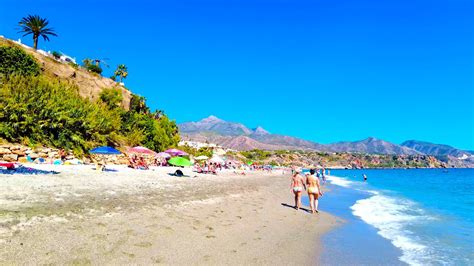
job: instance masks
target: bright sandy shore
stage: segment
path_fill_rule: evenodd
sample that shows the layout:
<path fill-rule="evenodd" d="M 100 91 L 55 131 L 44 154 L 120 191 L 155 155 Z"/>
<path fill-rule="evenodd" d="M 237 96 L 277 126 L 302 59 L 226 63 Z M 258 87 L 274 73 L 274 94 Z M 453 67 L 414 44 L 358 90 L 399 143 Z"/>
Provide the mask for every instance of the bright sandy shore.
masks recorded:
<path fill-rule="evenodd" d="M 167 174 L 174 172 L 175 168 L 156 168 L 151 171 L 134 170 L 116 166 L 117 172 L 102 173 L 92 170 L 90 166 L 55 166 L 60 175 L 0 175 L 0 264 L 154 264 L 280 264 L 316 264 L 320 250 L 319 236 L 337 224 L 336 218 L 324 213 L 314 215 L 286 207 L 281 204 L 293 204 L 289 188 L 289 178 L 278 173 L 269 174 L 251 173 L 245 176 L 235 175 L 231 171 L 221 173 L 217 176 L 195 174 L 185 170 L 191 177 L 172 177 Z"/>

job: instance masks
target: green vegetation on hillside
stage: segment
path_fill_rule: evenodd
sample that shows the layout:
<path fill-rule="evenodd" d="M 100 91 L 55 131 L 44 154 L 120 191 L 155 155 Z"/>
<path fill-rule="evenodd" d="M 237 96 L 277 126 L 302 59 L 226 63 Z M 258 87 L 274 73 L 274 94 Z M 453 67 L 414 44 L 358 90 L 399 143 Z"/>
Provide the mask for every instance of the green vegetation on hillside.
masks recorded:
<path fill-rule="evenodd" d="M 178 129 L 174 121 L 169 120 L 161 111 L 150 112 L 143 97 L 133 95 L 128 112 L 121 107 L 122 95 L 120 90 L 114 88 L 104 89 L 100 95 L 100 99 L 94 102 L 81 97 L 78 92 L 78 88 L 71 83 L 47 76 L 41 74 L 41 70 L 32 56 L 25 53 L 22 49 L 14 47 L 0 47 L 0 79 L 0 133 L 0 138 L 13 142 L 19 142 L 29 145 L 43 144 L 61 148 L 71 149 L 77 154 L 83 154 L 93 147 L 100 145 L 122 146 L 127 145 L 142 145 L 154 150 L 159 151 L 177 145 L 179 141 Z"/>
<path fill-rule="evenodd" d="M 89 71 L 100 75 L 101 74 L 103 70 L 98 64 L 94 64 L 92 59 L 87 58 L 83 60 L 83 67 Z"/>
<path fill-rule="evenodd" d="M 285 166 L 296 165 L 304 167 L 314 167 L 319 166 L 323 167 L 362 168 L 415 168 L 442 167 L 446 166 L 442 162 L 431 156 L 423 155 L 380 155 L 352 153 L 329 153 L 313 151 L 282 150 L 274 151 L 253 150 L 249 151 L 242 151 L 238 153 L 251 161 L 262 165 L 265 164 Z"/>
<path fill-rule="evenodd" d="M 51 81 L 44 77 L 27 77 L 15 75 L 4 78 L 0 86 L 0 107 L 3 111 L 0 115 L 0 137 L 13 142 L 21 142 L 25 144 L 44 144 L 73 150 L 77 153 L 82 153 L 99 144 L 111 144 L 117 142 L 120 125 L 120 117 L 118 113 L 110 112 L 102 102 L 94 103 L 80 97 L 75 87 L 59 81 Z"/>
<path fill-rule="evenodd" d="M 40 68 L 38 64 L 31 55 L 26 54 L 22 49 L 15 47 L 0 46 L 0 75 L 8 75 L 12 74 L 25 75 L 38 75 L 40 72 Z"/>

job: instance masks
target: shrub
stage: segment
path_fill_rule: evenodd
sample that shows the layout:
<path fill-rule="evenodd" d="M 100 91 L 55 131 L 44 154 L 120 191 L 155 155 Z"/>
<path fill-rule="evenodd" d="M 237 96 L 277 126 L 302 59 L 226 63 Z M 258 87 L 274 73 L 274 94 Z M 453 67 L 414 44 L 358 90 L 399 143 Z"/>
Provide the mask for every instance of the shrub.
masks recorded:
<path fill-rule="evenodd" d="M 109 107 L 109 109 L 114 109 L 120 107 L 123 97 L 121 91 L 115 88 L 106 88 L 101 91 L 100 96 L 101 101 Z"/>
<path fill-rule="evenodd" d="M 99 74 L 99 76 L 102 72 L 103 71 L 101 67 L 94 64 L 90 64 L 90 65 L 85 66 L 88 71 Z"/>
<path fill-rule="evenodd" d="M 63 55 L 61 53 L 57 51 L 53 51 L 52 54 L 55 59 L 61 59 L 59 58 Z"/>
<path fill-rule="evenodd" d="M 21 49 L 16 47 L 0 46 L 0 74 L 8 75 L 12 74 L 25 75 L 38 75 L 40 72 L 40 68 L 38 64 L 33 57 L 25 52 Z"/>
<path fill-rule="evenodd" d="M 73 62 L 68 62 L 68 65 L 72 66 L 74 69 L 78 69 L 79 67 L 79 65 Z"/>

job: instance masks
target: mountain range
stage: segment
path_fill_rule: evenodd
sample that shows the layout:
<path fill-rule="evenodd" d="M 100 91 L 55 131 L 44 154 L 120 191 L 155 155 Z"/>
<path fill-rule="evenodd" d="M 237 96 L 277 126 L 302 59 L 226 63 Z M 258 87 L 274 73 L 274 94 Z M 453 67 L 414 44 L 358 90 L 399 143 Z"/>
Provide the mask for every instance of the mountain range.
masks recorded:
<path fill-rule="evenodd" d="M 197 122 L 191 122 L 183 123 L 178 125 L 183 140 L 206 142 L 215 143 L 224 147 L 236 150 L 250 150 L 254 149 L 273 150 L 307 150 L 327 152 L 340 152 L 376 154 L 411 155 L 430 155 L 440 157 L 447 159 L 468 159 L 474 161 L 474 155 L 470 152 L 462 150 L 446 145 L 414 140 L 405 141 L 401 144 L 397 144 L 372 137 L 358 141 L 347 141 L 328 144 L 322 144 L 294 137 L 276 134 L 272 134 L 261 127 L 253 128 L 249 128 L 240 123 L 226 121 L 213 116 L 211 116 Z"/>

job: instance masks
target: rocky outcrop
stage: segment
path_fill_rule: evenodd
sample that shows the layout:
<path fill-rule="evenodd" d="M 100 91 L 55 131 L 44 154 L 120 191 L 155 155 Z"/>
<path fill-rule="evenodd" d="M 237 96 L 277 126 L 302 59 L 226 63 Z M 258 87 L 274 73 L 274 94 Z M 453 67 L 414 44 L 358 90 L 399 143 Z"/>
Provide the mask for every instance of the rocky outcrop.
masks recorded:
<path fill-rule="evenodd" d="M 0 144 L 0 160 L 11 162 L 28 162 L 27 156 L 32 160 L 39 158 L 49 159 L 52 160 L 59 159 L 59 149 L 47 148 L 48 147 L 31 148 L 27 146 L 16 144 Z M 75 158 L 71 151 L 68 152 L 66 152 L 68 157 L 72 159 Z"/>
<path fill-rule="evenodd" d="M 53 163 L 55 160 L 60 159 L 59 153 L 59 149 L 46 147 L 42 147 L 32 148 L 27 146 L 16 144 L 5 143 L 0 145 L 0 161 L 12 162 L 25 163 L 33 161 L 39 158 L 43 158 L 45 163 Z M 93 155 L 89 157 L 77 158 L 85 163 L 104 162 L 104 160 L 106 164 L 128 164 L 128 157 L 124 154 L 119 155 L 109 156 Z M 70 160 L 77 159 L 71 151 L 66 151 L 66 155 L 65 160 Z"/>

